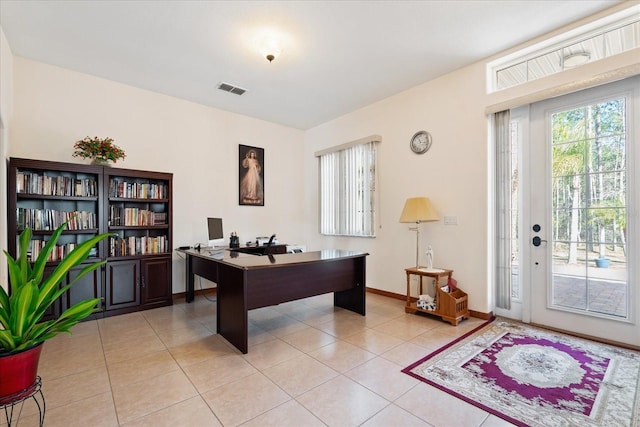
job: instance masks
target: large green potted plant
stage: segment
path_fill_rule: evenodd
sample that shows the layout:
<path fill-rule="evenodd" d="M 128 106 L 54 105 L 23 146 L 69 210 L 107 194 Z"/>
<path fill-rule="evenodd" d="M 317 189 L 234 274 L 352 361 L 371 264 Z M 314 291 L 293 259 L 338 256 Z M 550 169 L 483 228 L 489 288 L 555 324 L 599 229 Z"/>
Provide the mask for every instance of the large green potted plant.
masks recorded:
<path fill-rule="evenodd" d="M 59 286 L 70 270 L 86 261 L 92 248 L 99 242 L 111 234 L 106 233 L 97 235 L 81 243 L 60 261 L 51 274 L 45 277 L 45 267 L 50 254 L 67 224 L 66 222 L 53 232 L 51 238 L 33 262 L 28 259 L 27 252 L 32 233 L 27 227 L 19 236 L 19 250 L 15 259 L 6 251 L 10 284 L 10 294 L 0 285 L 0 404 L 3 400 L 19 398 L 21 392 L 26 392 L 35 382 L 39 357 L 44 342 L 62 332 L 70 332 L 70 328 L 96 311 L 96 307 L 100 300 L 96 298 L 81 301 L 66 310 L 56 319 L 45 321 L 41 320 L 49 308 L 80 278 L 103 265 L 105 261 L 86 264 L 72 282 L 63 286 Z"/>

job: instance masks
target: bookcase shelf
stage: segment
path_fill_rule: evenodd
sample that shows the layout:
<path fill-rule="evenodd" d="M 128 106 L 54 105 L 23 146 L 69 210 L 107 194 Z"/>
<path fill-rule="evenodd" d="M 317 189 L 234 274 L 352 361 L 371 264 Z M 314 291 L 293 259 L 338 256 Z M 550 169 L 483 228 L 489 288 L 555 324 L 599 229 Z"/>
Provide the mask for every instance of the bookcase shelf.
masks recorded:
<path fill-rule="evenodd" d="M 64 230 L 62 234 L 64 235 L 67 234 L 98 234 L 98 230 L 97 228 L 95 229 L 71 230 Z M 32 230 L 32 234 L 33 236 L 42 235 L 52 235 L 54 231 L 52 230 Z M 18 234 L 22 232 L 24 230 L 22 229 L 18 229 Z"/>
<path fill-rule="evenodd" d="M 69 196 L 58 196 L 37 194 L 23 193 L 17 193 L 17 199 L 32 199 L 55 200 L 65 200 L 74 201 L 72 200 L 81 201 L 97 201 L 98 197 Z"/>
<path fill-rule="evenodd" d="M 172 304 L 171 262 L 172 234 L 172 174 L 166 173 L 115 168 L 100 166 L 17 158 L 10 158 L 8 170 L 8 252 L 13 256 L 17 254 L 18 236 L 26 226 L 32 229 L 32 240 L 35 250 L 49 239 L 57 225 L 76 215 L 72 229 L 64 230 L 58 243 L 67 249 L 98 234 L 108 232 L 131 243 L 134 252 L 114 257 L 108 238 L 97 244 L 95 257 L 89 257 L 85 263 L 106 260 L 106 265 L 92 275 L 85 276 L 68 291 L 54 306 L 46 318 L 55 318 L 74 301 L 87 298 L 102 298 L 102 309 L 95 317 L 107 316 Z M 110 217 L 116 210 L 130 215 L 135 212 L 136 218 L 131 224 L 111 225 Z M 52 270 L 61 261 L 57 259 L 47 263 L 47 271 Z M 69 282 L 76 273 L 72 273 L 60 286 Z M 58 249 L 63 256 L 66 249 Z"/>
<path fill-rule="evenodd" d="M 114 256 L 113 257 L 107 256 L 106 259 L 108 261 L 116 261 L 125 260 L 136 259 L 155 258 L 159 256 L 170 256 L 173 254 L 170 252 L 163 252 L 159 253 L 139 254 L 132 255 Z"/>
<path fill-rule="evenodd" d="M 160 225 L 138 226 L 109 226 L 109 230 L 111 231 L 124 230 L 143 230 L 150 229 L 148 230 L 157 229 L 168 229 L 170 225 L 166 224 L 162 224 L 164 225 Z"/>
<path fill-rule="evenodd" d="M 126 198 L 110 197 L 109 200 L 111 202 L 121 202 L 142 203 L 168 203 L 170 199 L 153 199 L 145 198 L 147 199 L 139 198 Z"/>

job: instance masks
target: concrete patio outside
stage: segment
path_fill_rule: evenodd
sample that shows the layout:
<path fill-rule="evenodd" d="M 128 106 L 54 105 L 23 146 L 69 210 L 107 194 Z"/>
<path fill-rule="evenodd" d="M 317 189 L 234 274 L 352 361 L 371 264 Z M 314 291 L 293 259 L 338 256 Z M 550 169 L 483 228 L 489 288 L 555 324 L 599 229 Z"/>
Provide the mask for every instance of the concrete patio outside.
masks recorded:
<path fill-rule="evenodd" d="M 563 307 L 624 318 L 628 316 L 628 298 L 627 271 L 625 265 L 620 267 L 613 264 L 611 268 L 599 268 L 578 264 L 554 263 L 553 268 L 553 277 L 554 285 L 553 301 L 555 305 Z M 513 294 L 518 295 L 520 284 L 518 266 L 512 265 L 512 280 Z"/>

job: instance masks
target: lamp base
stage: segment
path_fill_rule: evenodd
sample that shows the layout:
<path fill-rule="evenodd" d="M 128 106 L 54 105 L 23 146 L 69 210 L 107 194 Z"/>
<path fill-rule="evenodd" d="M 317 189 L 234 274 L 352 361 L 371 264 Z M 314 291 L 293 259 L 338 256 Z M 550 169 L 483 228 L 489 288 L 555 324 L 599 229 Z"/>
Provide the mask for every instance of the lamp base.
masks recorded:
<path fill-rule="evenodd" d="M 418 221 L 417 220 L 415 229 L 416 233 L 416 257 L 415 261 L 416 265 L 416 269 L 419 268 L 419 245 L 420 225 L 420 221 Z"/>

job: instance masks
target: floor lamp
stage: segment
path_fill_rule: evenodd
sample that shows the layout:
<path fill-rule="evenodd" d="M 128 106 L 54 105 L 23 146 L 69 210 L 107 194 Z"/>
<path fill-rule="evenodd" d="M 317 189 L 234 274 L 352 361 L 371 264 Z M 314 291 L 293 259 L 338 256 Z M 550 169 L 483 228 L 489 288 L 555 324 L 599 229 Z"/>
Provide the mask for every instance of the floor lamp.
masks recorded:
<path fill-rule="evenodd" d="M 416 232 L 416 268 L 419 268 L 419 242 L 420 226 L 421 222 L 434 221 L 440 220 L 430 201 L 427 197 L 414 197 L 406 200 L 400 219 L 400 223 L 415 223 L 417 227 L 409 229 Z"/>

